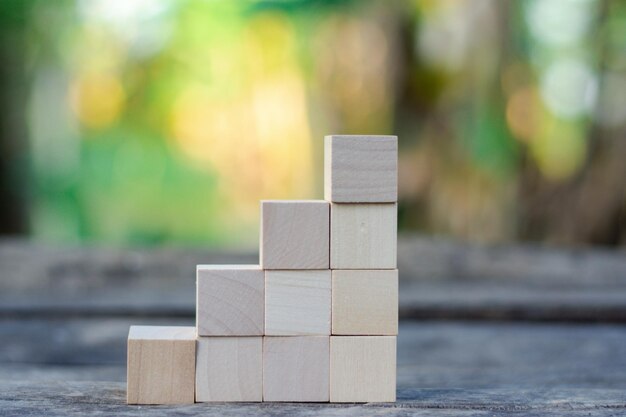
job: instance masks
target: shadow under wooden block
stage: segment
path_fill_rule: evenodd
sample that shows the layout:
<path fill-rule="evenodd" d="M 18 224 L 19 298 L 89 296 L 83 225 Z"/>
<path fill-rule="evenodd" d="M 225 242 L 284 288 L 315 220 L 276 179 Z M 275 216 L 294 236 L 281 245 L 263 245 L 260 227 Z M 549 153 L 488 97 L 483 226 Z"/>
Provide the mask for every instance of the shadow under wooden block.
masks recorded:
<path fill-rule="evenodd" d="M 325 201 L 309 200 L 311 201 L 261 201 L 260 259 L 261 266 L 265 269 L 329 269 L 329 203 Z"/>
<path fill-rule="evenodd" d="M 397 269 L 397 204 L 333 204 L 331 206 L 331 228 L 330 261 L 331 269 Z"/>
<path fill-rule="evenodd" d="M 263 357 L 263 401 L 288 402 L 329 402 L 329 336 L 266 337 L 264 338 Z"/>
<path fill-rule="evenodd" d="M 265 335 L 330 335 L 331 329 L 331 270 L 266 270 L 265 275 L 266 282 L 265 307 Z"/>
<path fill-rule="evenodd" d="M 332 335 L 397 335 L 398 329 L 398 270 L 332 270 Z"/>
<path fill-rule="evenodd" d="M 396 398 L 396 336 L 331 336 L 330 341 L 330 402 L 394 402 Z"/>
<path fill-rule="evenodd" d="M 196 370 L 196 402 L 262 402 L 262 348 L 263 341 L 262 337 L 199 337 L 197 341 Z"/>
<path fill-rule="evenodd" d="M 264 272 L 258 265 L 197 265 L 196 314 L 197 332 L 199 336 L 263 336 L 264 302 Z"/>
<path fill-rule="evenodd" d="M 151 326 L 131 326 L 128 337 L 127 388 L 127 404 L 181 404 L 194 403 L 196 336 L 195 327 Z"/>
<path fill-rule="evenodd" d="M 396 136 L 331 135 L 325 137 L 324 190 L 325 199 L 332 202 L 343 203 L 389 203 L 397 201 L 397 164 L 398 144 Z"/>

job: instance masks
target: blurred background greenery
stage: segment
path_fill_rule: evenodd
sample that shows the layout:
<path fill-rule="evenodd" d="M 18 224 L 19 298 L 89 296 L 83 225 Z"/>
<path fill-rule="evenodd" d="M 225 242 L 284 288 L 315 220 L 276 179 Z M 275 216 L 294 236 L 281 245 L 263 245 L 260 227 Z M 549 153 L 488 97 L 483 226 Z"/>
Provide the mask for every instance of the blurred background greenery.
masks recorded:
<path fill-rule="evenodd" d="M 55 243 L 92 242 L 127 245 L 171 244 L 254 247 L 258 237 L 258 199 L 322 198 L 322 136 L 331 133 L 397 134 L 400 138 L 399 229 L 487 242 L 534 241 L 574 245 L 626 245 L 626 2 L 618 0 L 471 0 L 322 1 L 94 0 L 0 0 L 0 233 L 24 235 Z"/>

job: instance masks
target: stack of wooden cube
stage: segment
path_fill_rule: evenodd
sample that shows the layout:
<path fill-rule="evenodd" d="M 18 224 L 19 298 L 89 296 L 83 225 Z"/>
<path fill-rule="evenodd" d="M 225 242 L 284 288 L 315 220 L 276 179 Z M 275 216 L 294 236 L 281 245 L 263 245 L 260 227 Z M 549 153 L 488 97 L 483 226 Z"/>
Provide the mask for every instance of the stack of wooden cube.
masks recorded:
<path fill-rule="evenodd" d="M 396 380 L 396 339 L 398 327 L 398 272 L 396 268 L 397 220 L 397 138 L 393 136 L 337 136 L 325 137 L 325 201 L 261 201 L 260 265 L 198 265 L 197 273 L 196 327 L 165 327 L 131 326 L 128 342 L 128 404 L 169 404 L 173 403 L 286 401 L 293 402 L 395 402 Z"/>

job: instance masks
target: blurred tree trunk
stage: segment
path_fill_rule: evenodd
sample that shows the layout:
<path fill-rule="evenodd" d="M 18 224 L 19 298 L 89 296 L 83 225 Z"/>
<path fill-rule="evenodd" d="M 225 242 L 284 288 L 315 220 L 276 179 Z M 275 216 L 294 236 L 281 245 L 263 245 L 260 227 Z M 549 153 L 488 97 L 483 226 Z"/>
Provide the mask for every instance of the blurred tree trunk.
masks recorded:
<path fill-rule="evenodd" d="M 27 91 L 25 64 L 25 25 L 27 13 L 33 2 L 17 0 L 8 0 L 0 2 L 0 89 L 1 93 L 0 98 L 0 234 L 23 234 L 27 232 L 26 187 L 28 182 L 27 155 L 28 140 L 25 116 Z"/>
<path fill-rule="evenodd" d="M 527 164 L 523 172 L 520 193 L 524 210 L 524 228 L 521 235 L 521 239 L 545 240 L 557 243 L 574 244 L 622 245 L 626 243 L 626 128 L 623 123 L 617 128 L 605 128 L 596 123 L 591 126 L 589 134 L 588 160 L 579 175 L 563 183 L 551 183 L 541 176 L 534 164 Z M 599 96 L 597 102 L 603 102 L 603 94 L 624 94 L 624 92 L 614 91 L 603 87 L 604 77 L 615 54 L 623 53 L 611 47 L 609 33 L 606 28 L 608 21 L 611 17 L 610 8 L 616 2 L 604 1 L 596 22 L 596 48 L 599 52 L 598 57 Z"/>

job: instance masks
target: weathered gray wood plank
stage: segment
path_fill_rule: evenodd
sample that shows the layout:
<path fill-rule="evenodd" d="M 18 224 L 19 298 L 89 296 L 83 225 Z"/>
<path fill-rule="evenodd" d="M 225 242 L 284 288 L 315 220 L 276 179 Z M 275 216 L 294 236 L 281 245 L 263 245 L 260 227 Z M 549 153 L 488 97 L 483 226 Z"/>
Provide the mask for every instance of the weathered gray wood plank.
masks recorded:
<path fill-rule="evenodd" d="M 126 406 L 125 401 L 125 385 L 119 382 L 0 382 L 0 416 L 44 415 L 53 416 L 98 416 L 102 415 L 131 416 L 161 416 L 165 414 L 192 416 L 238 416 L 247 415 L 308 416 L 314 415 L 345 416 L 371 415 L 376 416 L 478 416 L 509 415 L 540 416 L 597 416 L 620 415 L 626 413 L 626 395 L 623 390 L 549 389 L 516 390 L 512 389 L 469 390 L 461 389 L 438 389 L 400 390 L 396 404 L 366 404 L 362 405 L 342 404 L 274 404 L 270 403 L 254 404 L 199 404 L 183 406 Z"/>
<path fill-rule="evenodd" d="M 626 322 L 626 253 L 617 251 L 589 250 L 564 250 L 532 246 L 486 246 L 408 236 L 399 240 L 400 296 L 400 318 L 490 319 L 548 321 L 599 321 Z M 0 317 L 39 317 L 132 316 L 191 317 L 195 314 L 194 299 L 195 265 L 199 263 L 256 263 L 256 254 L 194 249 L 136 249 L 130 250 L 90 247 L 55 247 L 14 240 L 0 240 Z"/>
<path fill-rule="evenodd" d="M 398 403 L 391 405 L 238 404 L 177 407 L 129 407 L 124 404 L 126 336 L 130 324 L 192 324 L 194 312 L 194 270 L 197 263 L 255 262 L 255 255 L 182 249 L 124 250 L 89 248 L 56 248 L 24 242 L 0 241 L 0 415 L 162 415 L 166 412 L 178 415 L 365 415 L 513 415 L 536 416 L 626 415 L 626 326 L 619 324 L 568 324 L 512 322 L 401 322 L 398 346 Z M 401 308 L 403 318 L 460 318 L 548 321 L 581 320 L 626 322 L 626 258 L 623 253 L 606 251 L 567 251 L 533 247 L 488 247 L 408 237 L 400 240 Z"/>

